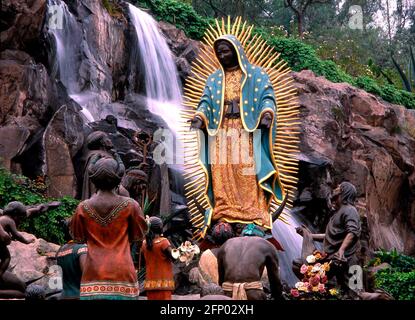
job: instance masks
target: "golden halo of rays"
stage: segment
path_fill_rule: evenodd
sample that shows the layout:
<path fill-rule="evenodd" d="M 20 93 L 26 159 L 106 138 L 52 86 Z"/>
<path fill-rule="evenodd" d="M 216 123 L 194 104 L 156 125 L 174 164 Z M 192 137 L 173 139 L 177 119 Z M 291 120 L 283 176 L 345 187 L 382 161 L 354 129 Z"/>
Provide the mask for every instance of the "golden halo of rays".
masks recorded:
<path fill-rule="evenodd" d="M 204 211 L 211 206 L 205 191 L 207 176 L 199 162 L 197 131 L 190 131 L 190 125 L 189 120 L 193 118 L 204 89 L 207 77 L 221 67 L 213 49 L 213 44 L 216 39 L 225 34 L 232 34 L 240 41 L 250 63 L 263 68 L 269 76 L 275 92 L 277 104 L 277 110 L 275 120 L 277 124 L 276 140 L 272 151 L 281 183 L 288 196 L 287 207 L 292 208 L 298 180 L 298 162 L 300 126 L 299 109 L 296 90 L 290 69 L 287 64 L 273 48 L 259 35 L 251 36 L 253 25 L 247 25 L 246 21 L 242 23 L 242 17 L 237 17 L 232 24 L 230 17 L 228 17 L 226 23 L 224 18 L 217 20 L 207 28 L 200 48 L 198 57 L 193 61 L 190 74 L 186 80 L 184 91 L 183 109 L 181 113 L 182 124 L 180 132 L 180 137 L 184 144 L 185 192 L 191 216 L 191 221 L 195 229 L 193 240 L 201 240 L 201 233 L 204 223 Z M 275 212 L 281 204 L 279 201 L 271 200 L 270 212 Z M 289 214 L 284 210 L 279 219 L 288 224 Z"/>

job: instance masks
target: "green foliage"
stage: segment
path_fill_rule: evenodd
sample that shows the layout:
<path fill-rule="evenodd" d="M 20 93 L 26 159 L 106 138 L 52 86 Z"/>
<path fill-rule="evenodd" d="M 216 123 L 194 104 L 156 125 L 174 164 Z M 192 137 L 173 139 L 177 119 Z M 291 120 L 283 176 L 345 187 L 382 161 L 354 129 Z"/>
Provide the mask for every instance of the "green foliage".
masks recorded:
<path fill-rule="evenodd" d="M 405 272 L 415 271 L 415 258 L 413 257 L 404 255 L 399 253 L 395 248 L 390 251 L 382 250 L 375 252 L 375 259 L 369 262 L 369 266 L 378 265 L 382 263 L 386 263 L 390 264 L 392 268 L 398 271 Z"/>
<path fill-rule="evenodd" d="M 77 206 L 79 201 L 69 197 L 64 197 L 60 199 L 51 199 L 46 197 L 40 192 L 45 190 L 41 185 L 21 176 L 11 174 L 3 168 L 0 168 L 0 207 L 3 207 L 12 201 L 20 201 L 26 205 L 30 205 L 48 202 L 56 200 L 62 203 L 60 206 L 45 213 L 37 215 L 25 220 L 18 228 L 22 230 L 31 233 L 48 241 L 60 244 L 64 244 L 64 236 L 59 224 L 61 219 L 71 216 Z"/>
<path fill-rule="evenodd" d="M 42 238 L 50 242 L 61 244 L 65 243 L 64 235 L 61 228 L 60 222 L 64 219 L 72 215 L 78 205 L 79 201 L 70 197 L 62 197 L 64 198 L 56 199 L 62 203 L 59 207 L 42 214 L 37 215 L 32 218 L 26 219 L 21 225 L 21 229 L 34 234 L 38 237 Z"/>
<path fill-rule="evenodd" d="M 27 205 L 39 203 L 45 200 L 42 194 L 37 191 L 34 187 L 33 189 L 33 184 L 26 178 L 21 176 L 13 175 L 3 168 L 0 168 L 0 207 L 3 207 L 12 201 L 20 201 Z"/>
<path fill-rule="evenodd" d="M 301 39 L 291 37 L 287 39 L 285 29 L 273 26 L 275 27 L 265 27 L 255 28 L 253 32 L 259 34 L 272 46 L 280 53 L 282 57 L 294 71 L 299 71 L 307 69 L 313 71 L 316 75 L 325 77 L 332 82 L 346 82 L 359 87 L 370 93 L 378 95 L 386 101 L 415 109 L 415 94 L 397 88 L 391 84 L 385 84 L 372 78 L 374 75 L 369 66 L 370 65 L 363 65 L 355 58 L 362 55 L 361 49 L 359 52 L 359 42 L 350 39 L 345 36 L 344 41 L 337 43 L 333 48 L 329 47 L 330 54 L 324 55 L 327 59 L 325 60 L 320 58 L 323 47 L 318 45 L 318 41 L 311 41 L 312 45 L 306 43 Z M 171 0 L 138 0 L 137 4 L 150 8 L 153 14 L 158 20 L 162 20 L 174 24 L 180 29 L 184 31 L 188 37 L 199 40 L 203 38 L 204 33 L 209 24 L 214 21 L 208 18 L 204 18 L 195 11 L 192 6 L 183 1 Z M 341 58 L 335 59 L 332 54 L 348 50 L 346 58 Z M 361 76 L 354 77 L 356 74 Z"/>
<path fill-rule="evenodd" d="M 178 28 L 184 31 L 187 36 L 193 39 L 200 40 L 202 39 L 206 29 L 208 27 L 210 20 L 198 15 L 190 4 L 175 0 L 138 0 L 137 3 L 142 6 L 149 7 L 157 20 L 161 20 L 173 24 Z"/>
<path fill-rule="evenodd" d="M 395 299 L 400 300 L 415 300 L 415 271 L 409 272 L 400 272 L 394 271 L 390 269 L 385 269 L 387 270 L 382 270 L 377 273 L 375 281 L 376 287 L 382 288 L 391 294 Z"/>
<path fill-rule="evenodd" d="M 415 94 L 404 90 L 399 90 L 395 87 L 389 84 L 381 86 L 373 79 L 364 75 L 363 77 L 359 77 L 354 80 L 353 84 L 363 89 L 368 92 L 375 94 L 379 96 L 386 101 L 396 104 L 403 105 L 411 109 L 415 109 Z"/>
<path fill-rule="evenodd" d="M 375 275 L 375 286 L 383 289 L 392 294 L 395 299 L 402 300 L 415 300 L 415 258 L 398 253 L 394 248 L 392 251 L 388 251 L 382 250 L 376 253 L 376 257 L 369 264 L 369 266 L 378 265 L 382 263 L 386 263 L 390 264 L 391 268 L 378 271 Z"/>
<path fill-rule="evenodd" d="M 400 90 L 390 84 L 380 85 L 372 78 L 368 76 L 362 76 L 355 78 L 345 72 L 331 60 L 323 60 L 319 58 L 314 48 L 310 45 L 306 44 L 298 38 L 274 37 L 269 35 L 265 29 L 257 29 L 253 32 L 259 33 L 269 44 L 274 47 L 276 51 L 281 53 L 281 58 L 283 58 L 294 71 L 299 71 L 307 69 L 313 71 L 316 75 L 325 77 L 332 82 L 346 82 L 363 89 L 370 93 L 378 95 L 386 101 L 397 104 L 403 105 L 409 108 L 415 109 L 415 94 L 408 92 L 404 90 Z"/>

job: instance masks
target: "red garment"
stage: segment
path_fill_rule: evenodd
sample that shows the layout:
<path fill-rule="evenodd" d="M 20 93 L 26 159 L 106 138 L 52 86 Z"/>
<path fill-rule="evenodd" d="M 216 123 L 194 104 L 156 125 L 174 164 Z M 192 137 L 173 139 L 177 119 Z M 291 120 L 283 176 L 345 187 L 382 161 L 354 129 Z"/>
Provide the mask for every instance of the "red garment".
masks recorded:
<path fill-rule="evenodd" d="M 146 264 L 146 275 L 144 287 L 147 293 L 148 300 L 154 299 L 159 300 L 167 300 L 171 299 L 171 292 L 175 289 L 173 270 L 173 265 L 164 252 L 171 245 L 168 239 L 160 237 L 153 240 L 153 246 L 150 251 L 147 247 L 147 242 L 143 241 L 142 250 Z M 153 291 L 169 291 L 170 294 L 166 293 L 150 293 Z"/>
<path fill-rule="evenodd" d="M 151 290 L 153 291 L 148 291 L 146 292 L 147 296 L 147 300 L 171 300 L 172 298 L 172 291 L 168 290 Z"/>
<path fill-rule="evenodd" d="M 135 299 L 139 296 L 137 278 L 130 251 L 130 242 L 141 240 L 147 229 L 147 225 L 142 215 L 141 209 L 137 202 L 124 196 L 122 201 L 115 206 L 107 216 L 101 218 L 90 205 L 88 200 L 81 202 L 77 208 L 71 224 L 71 228 L 75 242 L 87 242 L 88 252 L 85 267 L 81 281 L 81 299 Z"/>

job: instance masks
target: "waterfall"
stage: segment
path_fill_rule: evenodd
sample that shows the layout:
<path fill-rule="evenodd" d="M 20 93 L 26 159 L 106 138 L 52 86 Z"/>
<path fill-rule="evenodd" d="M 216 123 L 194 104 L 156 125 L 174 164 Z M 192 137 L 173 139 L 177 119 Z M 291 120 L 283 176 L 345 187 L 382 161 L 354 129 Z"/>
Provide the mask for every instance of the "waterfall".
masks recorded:
<path fill-rule="evenodd" d="M 313 233 L 318 233 L 311 223 L 291 210 L 285 209 L 284 211 L 289 217 L 288 219 L 289 225 L 279 220 L 274 223 L 272 232 L 275 239 L 279 240 L 285 251 L 279 251 L 278 254 L 280 270 L 280 278 L 292 288 L 299 280 L 292 271 L 292 261 L 301 257 L 302 245 L 302 236 L 298 235 L 295 229 L 300 226 L 304 225 Z M 322 243 L 314 241 L 314 244 L 317 250 L 322 250 Z"/>
<path fill-rule="evenodd" d="M 299 279 L 295 275 L 292 270 L 292 261 L 300 257 L 301 256 L 302 242 L 302 237 L 296 233 L 295 228 L 300 226 L 300 225 L 293 215 L 288 212 L 289 216 L 288 221 L 291 225 L 288 225 L 280 220 L 278 220 L 274 223 L 272 232 L 275 239 L 276 239 L 280 242 L 284 249 L 284 252 L 278 251 L 279 264 L 280 270 L 280 276 L 282 281 L 287 283 L 292 288 Z"/>
<path fill-rule="evenodd" d="M 77 19 L 70 11 L 66 3 L 60 0 L 48 0 L 48 12 L 46 16 L 46 23 L 47 31 L 55 47 L 50 63 L 51 69 L 51 77 L 59 79 L 65 87 L 70 98 L 77 102 L 82 108 L 82 114 L 87 123 L 97 120 L 99 105 L 110 102 L 110 95 L 98 88 L 92 90 L 85 85 L 81 87 L 81 83 L 87 81 L 87 79 L 81 79 L 79 71 L 81 67 L 83 57 L 87 56 L 91 58 L 88 46 L 84 38 L 84 31 L 81 24 Z"/>
<path fill-rule="evenodd" d="M 136 32 L 138 49 L 141 66 L 144 70 L 144 75 L 146 94 L 149 109 L 152 113 L 160 116 L 168 125 L 173 132 L 177 132 L 179 128 L 180 118 L 179 110 L 182 102 L 180 85 L 176 66 L 171 52 L 165 39 L 160 32 L 156 21 L 148 14 L 129 3 L 129 12 L 131 20 Z"/>

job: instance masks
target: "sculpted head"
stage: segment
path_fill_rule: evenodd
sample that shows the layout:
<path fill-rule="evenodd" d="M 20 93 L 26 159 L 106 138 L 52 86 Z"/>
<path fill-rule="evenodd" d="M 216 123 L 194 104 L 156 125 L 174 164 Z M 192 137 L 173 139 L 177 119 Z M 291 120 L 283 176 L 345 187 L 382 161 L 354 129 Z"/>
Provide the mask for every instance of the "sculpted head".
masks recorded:
<path fill-rule="evenodd" d="M 148 177 L 146 173 L 144 171 L 137 169 L 130 169 L 130 171 L 129 169 L 124 177 L 123 176 L 122 185 L 129 191 L 133 191 L 138 192 L 146 189 L 148 181 Z"/>
<path fill-rule="evenodd" d="M 238 65 L 238 59 L 236 51 L 234 47 L 229 41 L 221 39 L 221 40 L 216 41 L 214 44 L 214 49 L 217 57 L 222 66 L 226 69 L 234 67 Z"/>
<path fill-rule="evenodd" d="M 153 216 L 149 218 L 150 230 L 153 234 L 162 234 L 163 230 L 163 224 L 162 220 L 158 217 L 157 216 Z"/>
<path fill-rule="evenodd" d="M 105 149 L 109 150 L 109 149 L 113 148 L 113 146 L 112 142 L 106 133 L 101 131 L 95 131 L 90 134 L 87 138 L 87 145 L 90 150 L 96 150 Z"/>
<path fill-rule="evenodd" d="M 356 201 L 357 193 L 357 191 L 355 187 L 352 183 L 348 182 L 343 182 L 333 191 L 332 202 L 337 206 L 335 207 L 339 207 L 343 204 L 348 205 L 346 204 L 354 205 Z"/>
<path fill-rule="evenodd" d="M 27 209 L 25 205 L 22 203 L 18 201 L 15 201 L 11 202 L 5 207 L 3 211 L 3 215 L 7 215 L 13 218 L 18 218 L 25 217 L 27 213 Z"/>
<path fill-rule="evenodd" d="M 213 242 L 218 245 L 221 245 L 231 238 L 234 237 L 234 234 L 232 226 L 228 223 L 223 221 L 219 221 L 221 222 L 216 223 L 213 227 L 211 235 Z"/>
<path fill-rule="evenodd" d="M 90 165 L 88 169 L 89 176 L 92 182 L 98 190 L 105 190 L 109 191 L 114 189 L 120 184 L 122 177 L 124 173 L 124 168 L 120 168 L 120 167 L 117 161 L 111 158 L 100 158 L 97 162 Z"/>

